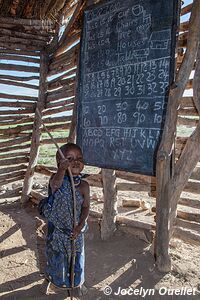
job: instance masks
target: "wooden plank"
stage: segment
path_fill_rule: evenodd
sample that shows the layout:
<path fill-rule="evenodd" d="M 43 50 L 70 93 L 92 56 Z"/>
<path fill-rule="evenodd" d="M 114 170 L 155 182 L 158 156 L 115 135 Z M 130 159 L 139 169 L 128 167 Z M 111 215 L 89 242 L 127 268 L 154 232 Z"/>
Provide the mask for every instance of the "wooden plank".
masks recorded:
<path fill-rule="evenodd" d="M 0 168 L 0 172 L 1 176 L 3 173 L 3 175 L 5 174 L 12 173 L 17 171 L 26 170 L 27 165 L 25 164 L 20 164 L 22 165 L 12 166 L 13 167 Z"/>
<path fill-rule="evenodd" d="M 5 115 L 3 116 L 7 115 L 11 117 L 12 120 L 12 115 L 19 115 L 19 114 L 21 115 L 26 114 L 30 114 L 34 113 L 34 110 L 32 109 L 18 109 L 16 110 L 10 110 L 6 111 L 4 110 L 0 111 L 0 115 Z"/>
<path fill-rule="evenodd" d="M 6 141 L 0 142 L 0 149 L 2 148 L 9 147 L 15 145 L 19 145 L 26 142 L 30 141 L 30 136 L 32 135 L 28 134 L 26 136 L 18 138 L 14 138 L 16 139 Z"/>
<path fill-rule="evenodd" d="M 35 172 L 45 175 L 50 177 L 51 175 L 57 171 L 57 168 L 55 167 L 51 167 L 43 165 L 37 165 L 35 168 Z"/>
<path fill-rule="evenodd" d="M 180 23 L 179 30 L 180 31 L 188 31 L 189 29 L 189 21 L 185 21 L 187 22 Z"/>
<path fill-rule="evenodd" d="M 49 85 L 52 84 L 56 83 L 58 80 L 67 79 L 68 77 L 72 77 L 71 76 L 76 74 L 76 69 L 77 68 L 73 69 L 65 73 L 66 74 L 59 75 L 55 78 L 53 79 L 49 79 L 48 82 Z"/>
<path fill-rule="evenodd" d="M 9 191 L 4 192 L 6 193 L 0 194 L 0 199 L 9 199 L 11 198 L 20 196 L 20 193 L 22 188 L 20 186 L 19 188 Z"/>
<path fill-rule="evenodd" d="M 179 204 L 195 208 L 200 209 L 200 201 L 198 200 L 187 198 L 185 198 L 181 197 L 178 202 L 178 204 Z"/>
<path fill-rule="evenodd" d="M 65 86 L 74 86 L 75 82 L 75 78 L 74 77 L 72 78 L 62 79 L 58 79 L 58 80 L 52 83 L 49 83 L 48 86 L 48 91 L 59 88 Z"/>
<path fill-rule="evenodd" d="M 22 61 L 28 62 L 35 63 L 39 64 L 40 63 L 40 59 L 39 58 L 31 57 L 21 56 L 17 55 L 13 55 L 9 54 L 10 55 L 2 54 L 1 52 L 0 57 L 1 60 Z"/>
<path fill-rule="evenodd" d="M 24 39 L 29 39 L 27 40 L 42 42 L 44 44 L 48 43 L 50 38 L 50 36 L 45 36 L 33 34 L 29 32 L 28 33 L 26 32 L 19 31 L 2 28 L 0 31 L 0 35 L 2 36 L 11 37 L 16 37 Z"/>
<path fill-rule="evenodd" d="M 13 172 L 11 173 L 13 174 L 4 174 L 1 176 L 0 177 L 0 182 L 4 182 L 3 181 L 11 178 L 20 176 L 24 176 L 25 172 L 24 170 L 22 171 L 18 171 L 20 170 Z"/>
<path fill-rule="evenodd" d="M 63 92 L 74 90 L 74 84 L 72 81 L 70 84 L 66 83 L 68 84 L 63 83 L 63 85 L 56 88 L 57 89 L 49 90 L 48 88 L 48 92 L 47 96 L 55 95 L 60 93 Z"/>
<path fill-rule="evenodd" d="M 38 67 L 28 66 L 23 66 L 19 65 L 11 64 L 0 63 L 0 70 L 4 70 L 19 71 L 26 72 L 35 73 L 39 73 L 39 69 L 40 70 Z"/>
<path fill-rule="evenodd" d="M 152 184 L 156 182 L 156 178 L 152 176 L 143 175 L 139 174 L 136 174 L 128 172 L 120 171 L 116 171 L 116 176 L 119 178 L 124 179 L 129 181 L 133 181 L 145 184 L 149 184 L 153 183 Z"/>
<path fill-rule="evenodd" d="M 70 30 L 72 26 L 77 18 L 82 12 L 83 9 L 85 5 L 85 1 L 79 1 L 71 18 L 69 22 L 60 39 L 58 44 L 58 48 L 64 44 L 68 38 L 68 36 L 70 32 Z M 59 54 L 58 49 L 56 52 L 56 57 Z"/>
<path fill-rule="evenodd" d="M 101 226 L 101 236 L 102 240 L 106 240 L 110 238 L 113 235 L 116 230 L 116 226 L 117 206 L 117 196 L 116 179 L 115 172 L 114 170 L 102 169 L 102 177 L 103 187 L 104 203 L 102 219 Z"/>
<path fill-rule="evenodd" d="M 3 80 L 9 79 L 7 80 L 22 81 L 26 81 L 35 80 L 39 80 L 39 76 L 30 76 L 24 77 L 8 75 L 0 75 L 0 79 L 5 79 Z"/>
<path fill-rule="evenodd" d="M 67 143 L 67 137 L 65 138 L 55 138 L 53 139 L 57 142 L 55 143 L 62 144 Z M 48 144 L 53 144 L 52 140 L 50 139 L 42 139 L 40 142 L 41 145 Z"/>
<path fill-rule="evenodd" d="M 71 105 L 72 104 L 58 108 L 49 109 L 45 110 L 43 114 L 44 116 L 47 115 L 54 115 L 61 112 L 64 112 L 73 110 L 73 104 Z"/>
<path fill-rule="evenodd" d="M 10 153 L 0 154 L 0 160 L 6 158 L 19 157 L 23 156 L 21 157 L 27 157 L 29 156 L 29 152 L 13 152 L 15 153 Z"/>
<path fill-rule="evenodd" d="M 12 135 L 13 134 L 17 135 L 17 134 L 22 132 L 25 131 L 30 131 L 28 132 L 32 131 L 33 125 L 34 124 L 30 124 L 26 125 L 21 125 L 14 127 L 9 127 L 2 129 L 0 129 L 0 134 Z"/>
<path fill-rule="evenodd" d="M 65 99 L 70 97 L 74 97 L 74 90 L 72 89 L 73 90 L 68 90 L 60 92 L 55 93 L 50 95 L 47 95 L 47 103 L 51 101 L 57 101 L 55 100 Z"/>
<path fill-rule="evenodd" d="M 179 226 L 175 226 L 174 232 L 174 236 L 185 241 L 185 242 L 190 244 L 191 246 L 191 244 L 198 245 L 200 244 L 200 237 L 199 233 L 186 229 L 178 227 Z"/>
<path fill-rule="evenodd" d="M 61 106 L 69 104 L 74 103 L 74 98 L 72 98 L 70 99 L 61 101 L 53 102 L 54 103 L 50 102 L 52 103 L 47 103 L 46 107 L 47 109 L 50 108 L 61 107 Z"/>
<path fill-rule="evenodd" d="M 36 51 L 24 51 L 19 49 L 13 50 L 15 49 L 1 49 L 1 54 L 7 54 L 11 55 L 16 54 L 21 57 L 28 56 L 34 57 L 36 58 L 40 58 L 40 52 Z"/>
<path fill-rule="evenodd" d="M 4 93 L 0 93 L 0 98 L 5 99 L 11 99 L 18 100 L 31 101 L 36 102 L 38 99 L 38 97 L 35 97 L 23 95 L 24 96 L 20 95 L 16 95 Z"/>
<path fill-rule="evenodd" d="M 15 177 L 8 179 L 4 180 L 0 182 L 0 185 L 6 185 L 14 182 L 19 181 L 24 179 L 24 175 L 22 175 L 20 176 Z"/>
<path fill-rule="evenodd" d="M 1 16 L 0 21 L 3 23 L 7 24 L 27 26 L 31 27 L 31 28 L 35 26 L 39 28 L 39 30 L 44 29 L 44 24 L 43 20 L 41 20 L 35 19 L 37 20 L 31 19 L 26 19 L 20 18 L 20 19 L 4 17 L 2 17 Z M 52 22 L 50 21 L 49 21 L 50 23 Z"/>
<path fill-rule="evenodd" d="M 9 42 L 0 42 L 0 48 L 2 48 L 6 50 L 10 49 L 11 50 L 23 50 L 27 51 L 28 50 L 32 51 L 36 51 L 38 52 L 42 50 L 42 48 L 40 47 L 33 46 L 20 44 Z"/>
<path fill-rule="evenodd" d="M 4 146 L 4 148 L 0 148 L 0 153 L 8 152 L 17 150 L 28 149 L 30 148 L 30 143 L 26 143 L 28 144 L 22 145 L 13 146 L 11 145 L 12 147 L 9 146 L 9 147 Z"/>
<path fill-rule="evenodd" d="M 62 54 L 66 51 L 68 51 L 66 50 L 72 46 L 72 45 L 77 44 L 80 42 L 80 33 L 75 33 L 75 34 L 68 38 L 68 39 L 64 44 L 59 47 L 58 48 L 54 53 L 54 57 L 58 56 Z"/>
<path fill-rule="evenodd" d="M 146 184 L 132 183 L 123 182 L 119 182 L 118 184 L 117 182 L 117 189 L 121 191 L 141 191 L 148 192 L 154 189 L 155 191 L 155 185 Z"/>
<path fill-rule="evenodd" d="M 190 12 L 191 12 L 193 4 L 192 2 L 191 4 L 190 4 L 186 6 L 181 9 L 181 16 L 182 16 Z"/>
<path fill-rule="evenodd" d="M 195 119 L 193 119 L 185 117 L 178 116 L 177 125 L 182 125 L 186 126 L 190 128 L 192 127 L 196 127 L 198 124 L 199 120 Z"/>
<path fill-rule="evenodd" d="M 173 224 L 174 216 L 176 213 L 176 206 L 172 205 L 174 195 L 174 190 L 172 186 L 177 185 L 177 181 L 174 176 L 175 171 L 174 171 L 172 166 L 173 162 L 173 154 L 174 136 L 176 131 L 177 115 L 177 109 L 179 105 L 179 102 L 183 94 L 193 67 L 199 41 L 199 36 L 197 28 L 200 28 L 200 2 L 195 1 L 193 7 L 190 22 L 190 29 L 187 42 L 188 47 L 183 61 L 176 77 L 174 86 L 170 90 L 165 123 L 161 142 L 159 148 L 157 158 L 157 166 L 156 170 L 157 178 L 157 194 L 156 205 L 157 209 L 156 228 L 156 255 L 157 259 L 156 263 L 159 270 L 162 271 L 167 272 L 171 270 L 171 263 L 169 255 L 169 244 L 170 236 Z M 178 46 L 184 47 L 179 43 L 183 41 L 179 41 Z M 182 174 L 181 170 L 176 174 Z M 175 167 L 176 169 L 177 163 Z"/>
<path fill-rule="evenodd" d="M 13 86 L 17 86 L 30 89 L 38 90 L 38 86 L 36 85 L 29 84 L 23 83 L 21 83 L 17 81 L 1 80 L 0 78 L 0 84 L 10 85 Z"/>
<path fill-rule="evenodd" d="M 30 108 L 34 109 L 35 106 L 34 103 L 28 102 L 23 101 L 25 102 L 14 101 L 16 102 L 1 101 L 0 99 L 0 106 L 3 107 L 9 107 L 24 108 Z"/>
<path fill-rule="evenodd" d="M 37 114 L 35 114 L 35 118 L 33 126 L 33 130 L 31 142 L 30 155 L 29 163 L 26 172 L 24 180 L 21 198 L 21 203 L 25 203 L 29 199 L 29 195 L 32 188 L 34 169 L 37 164 L 38 156 L 39 156 L 40 136 L 40 128 L 42 120 L 41 121 L 41 116 Z M 38 97 L 37 108 L 41 114 L 44 108 L 46 99 L 47 81 L 46 82 L 47 77 L 48 65 L 48 57 L 47 53 L 43 52 L 44 53 L 41 53 L 40 76 L 39 89 L 39 95 Z"/>
<path fill-rule="evenodd" d="M 60 73 L 66 72 L 67 74 L 67 71 L 72 71 L 70 70 L 76 67 L 76 63 L 75 59 L 73 59 L 70 61 L 71 62 L 67 64 L 62 66 L 63 65 L 61 65 L 56 68 L 49 71 L 47 76 L 49 77 L 55 75 L 59 74 Z"/>
<path fill-rule="evenodd" d="M 17 157 L 13 159 L 8 159 L 4 160 L 6 159 L 0 160 L 1 167 L 2 166 L 8 166 L 21 164 L 26 163 L 28 163 L 28 159 L 29 161 L 28 157 L 24 156 L 26 157 Z"/>

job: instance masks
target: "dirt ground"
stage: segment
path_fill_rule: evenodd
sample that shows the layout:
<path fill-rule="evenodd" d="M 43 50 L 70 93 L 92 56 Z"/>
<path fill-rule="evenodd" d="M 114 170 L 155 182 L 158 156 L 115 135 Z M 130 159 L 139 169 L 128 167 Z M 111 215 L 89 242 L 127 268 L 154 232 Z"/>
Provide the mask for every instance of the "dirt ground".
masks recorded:
<path fill-rule="evenodd" d="M 200 299 L 200 295 L 198 289 L 200 289 L 200 247 L 186 244 L 177 239 L 172 241 L 171 250 L 173 269 L 169 274 L 163 274 L 156 271 L 153 257 L 149 250 L 150 245 L 139 239 L 134 237 L 134 235 L 124 231 L 123 227 L 118 228 L 114 236 L 108 241 L 102 241 L 100 238 L 100 233 L 98 221 L 89 218 L 89 229 L 86 235 L 86 284 L 88 291 L 86 296 L 80 298 L 84 300 L 143 299 L 167 300 L 178 299 Z M 40 218 L 34 205 L 30 204 L 25 208 L 21 208 L 19 202 L 0 204 L 0 218 L 1 250 L 0 254 L 1 258 L 0 263 L 0 296 L 2 300 L 5 299 L 13 300 L 18 299 L 67 299 L 64 292 L 60 292 L 56 294 L 47 296 L 45 294 L 46 285 L 43 275 L 45 265 L 44 246 L 45 237 L 43 231 L 42 219 Z M 175 293 L 179 293 L 178 289 L 182 289 L 180 297 Z M 196 295 L 187 295 L 187 293 L 193 293 Z"/>

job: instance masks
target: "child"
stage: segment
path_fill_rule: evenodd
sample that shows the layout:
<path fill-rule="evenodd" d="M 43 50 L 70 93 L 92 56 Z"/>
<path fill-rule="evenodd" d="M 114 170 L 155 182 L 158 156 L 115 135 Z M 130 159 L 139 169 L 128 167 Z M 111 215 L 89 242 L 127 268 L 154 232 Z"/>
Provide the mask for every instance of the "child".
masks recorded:
<path fill-rule="evenodd" d="M 77 288 L 82 286 L 84 281 L 84 261 L 85 257 L 84 252 L 84 231 L 86 226 L 86 222 L 89 212 L 89 186 L 87 182 L 81 179 L 80 172 L 84 169 L 82 150 L 75 144 L 69 143 L 64 145 L 60 148 L 66 159 L 62 159 L 58 151 L 56 154 L 57 165 L 58 167 L 57 171 L 51 178 L 49 184 L 49 195 L 46 201 L 40 205 L 40 210 L 43 216 L 47 217 L 48 223 L 48 229 L 46 245 L 47 262 L 46 275 L 49 282 L 54 284 L 55 286 L 68 289 L 70 292 L 71 284 L 71 273 L 72 247 L 72 239 L 75 239 L 75 249 L 76 249 L 74 274 L 74 287 Z M 72 188 L 67 168 L 70 167 L 73 176 L 76 192 L 76 221 L 77 225 L 73 230 L 73 203 Z M 76 289 L 76 295 L 78 290 Z M 78 294 L 80 295 L 80 289 Z"/>

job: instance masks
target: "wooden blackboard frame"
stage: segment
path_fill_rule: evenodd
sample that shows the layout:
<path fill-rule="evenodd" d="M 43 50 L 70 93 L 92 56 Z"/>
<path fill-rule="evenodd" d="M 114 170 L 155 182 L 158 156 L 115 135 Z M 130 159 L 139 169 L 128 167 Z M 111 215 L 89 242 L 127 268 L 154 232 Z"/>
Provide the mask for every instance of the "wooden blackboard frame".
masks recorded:
<path fill-rule="evenodd" d="M 82 136 L 80 133 L 83 128 L 80 128 L 81 124 L 80 117 L 81 119 L 80 111 L 82 95 L 83 91 L 82 92 L 83 71 L 81 67 L 84 62 L 84 40 L 86 32 L 86 25 L 87 21 L 85 16 L 83 19 L 83 28 L 81 36 L 80 47 L 80 64 L 78 80 L 78 97 L 77 111 L 78 109 L 77 118 L 77 142 L 82 148 Z M 171 38 L 172 36 L 171 43 L 170 53 L 174 52 L 174 56 L 170 58 L 169 77 L 169 87 L 170 87 L 174 80 L 175 60 L 175 51 L 176 37 L 178 18 L 178 11 L 180 2 L 181 1 L 177 0 L 173 2 L 173 20 Z M 108 161 L 104 161 L 103 163 L 95 162 L 91 162 L 86 159 L 85 164 L 87 165 L 91 165 L 103 168 L 113 169 L 117 169 L 131 172 L 141 174 L 155 176 L 156 164 L 156 157 L 158 148 L 161 140 L 162 135 L 160 133 L 159 142 L 154 156 L 153 163 L 154 161 L 153 170 L 147 171 L 149 170 L 143 170 L 135 168 L 134 170 L 128 167 L 124 167 L 123 164 L 113 168 L 113 164 Z M 97 4 L 89 6 L 86 11 L 87 12 L 107 4 L 115 2 L 112 0 L 110 1 L 102 1 Z M 168 99 L 169 89 L 168 90 L 165 96 L 165 102 L 167 103 L 166 99 Z M 167 107 L 163 111 L 163 115 L 167 115 L 166 114 Z M 163 130 L 164 124 L 162 124 L 162 132 Z M 164 119 L 162 116 L 162 123 Z"/>

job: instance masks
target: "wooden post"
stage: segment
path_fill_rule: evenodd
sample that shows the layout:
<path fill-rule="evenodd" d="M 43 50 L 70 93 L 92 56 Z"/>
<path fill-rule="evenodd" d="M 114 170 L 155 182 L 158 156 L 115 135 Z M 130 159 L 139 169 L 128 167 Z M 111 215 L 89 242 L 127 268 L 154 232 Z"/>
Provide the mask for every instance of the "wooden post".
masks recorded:
<path fill-rule="evenodd" d="M 113 170 L 108 170 L 102 169 L 103 190 L 104 198 L 104 203 L 103 216 L 101 226 L 101 237 L 104 241 L 105 240 L 112 236 L 115 230 L 116 230 L 116 226 L 117 206 L 117 195 L 116 182 L 116 178 L 115 171 Z"/>
<path fill-rule="evenodd" d="M 26 202 L 29 198 L 30 191 L 31 191 L 34 172 L 35 167 L 37 163 L 39 152 L 40 138 L 40 134 L 41 118 L 36 112 L 33 126 L 32 139 L 31 141 L 30 156 L 29 162 L 25 176 L 24 181 L 22 192 L 21 201 L 22 204 Z M 48 58 L 46 53 L 42 52 L 41 53 L 40 73 L 39 92 L 37 106 L 37 107 L 41 114 L 44 107 L 46 98 L 46 94 L 47 86 L 46 80 L 48 69 Z"/>
<path fill-rule="evenodd" d="M 168 272 L 171 268 L 169 253 L 170 227 L 169 216 L 175 208 L 171 206 L 173 192 L 171 182 L 175 187 L 177 183 L 171 171 L 171 162 L 173 150 L 175 131 L 176 133 L 177 115 L 178 106 L 187 83 L 194 64 L 196 53 L 199 41 L 199 33 L 198 29 L 200 26 L 200 19 L 199 15 L 200 9 L 200 0 L 194 1 L 190 22 L 187 50 L 182 64 L 177 75 L 175 83 L 171 88 L 169 96 L 165 125 L 161 143 L 158 151 L 156 172 L 157 180 L 157 187 L 156 210 L 157 214 L 156 219 L 156 238 L 155 245 L 156 263 L 159 270 L 163 272 Z M 176 174 L 176 165 L 173 173 Z M 177 213 L 174 211 L 173 215 Z"/>

